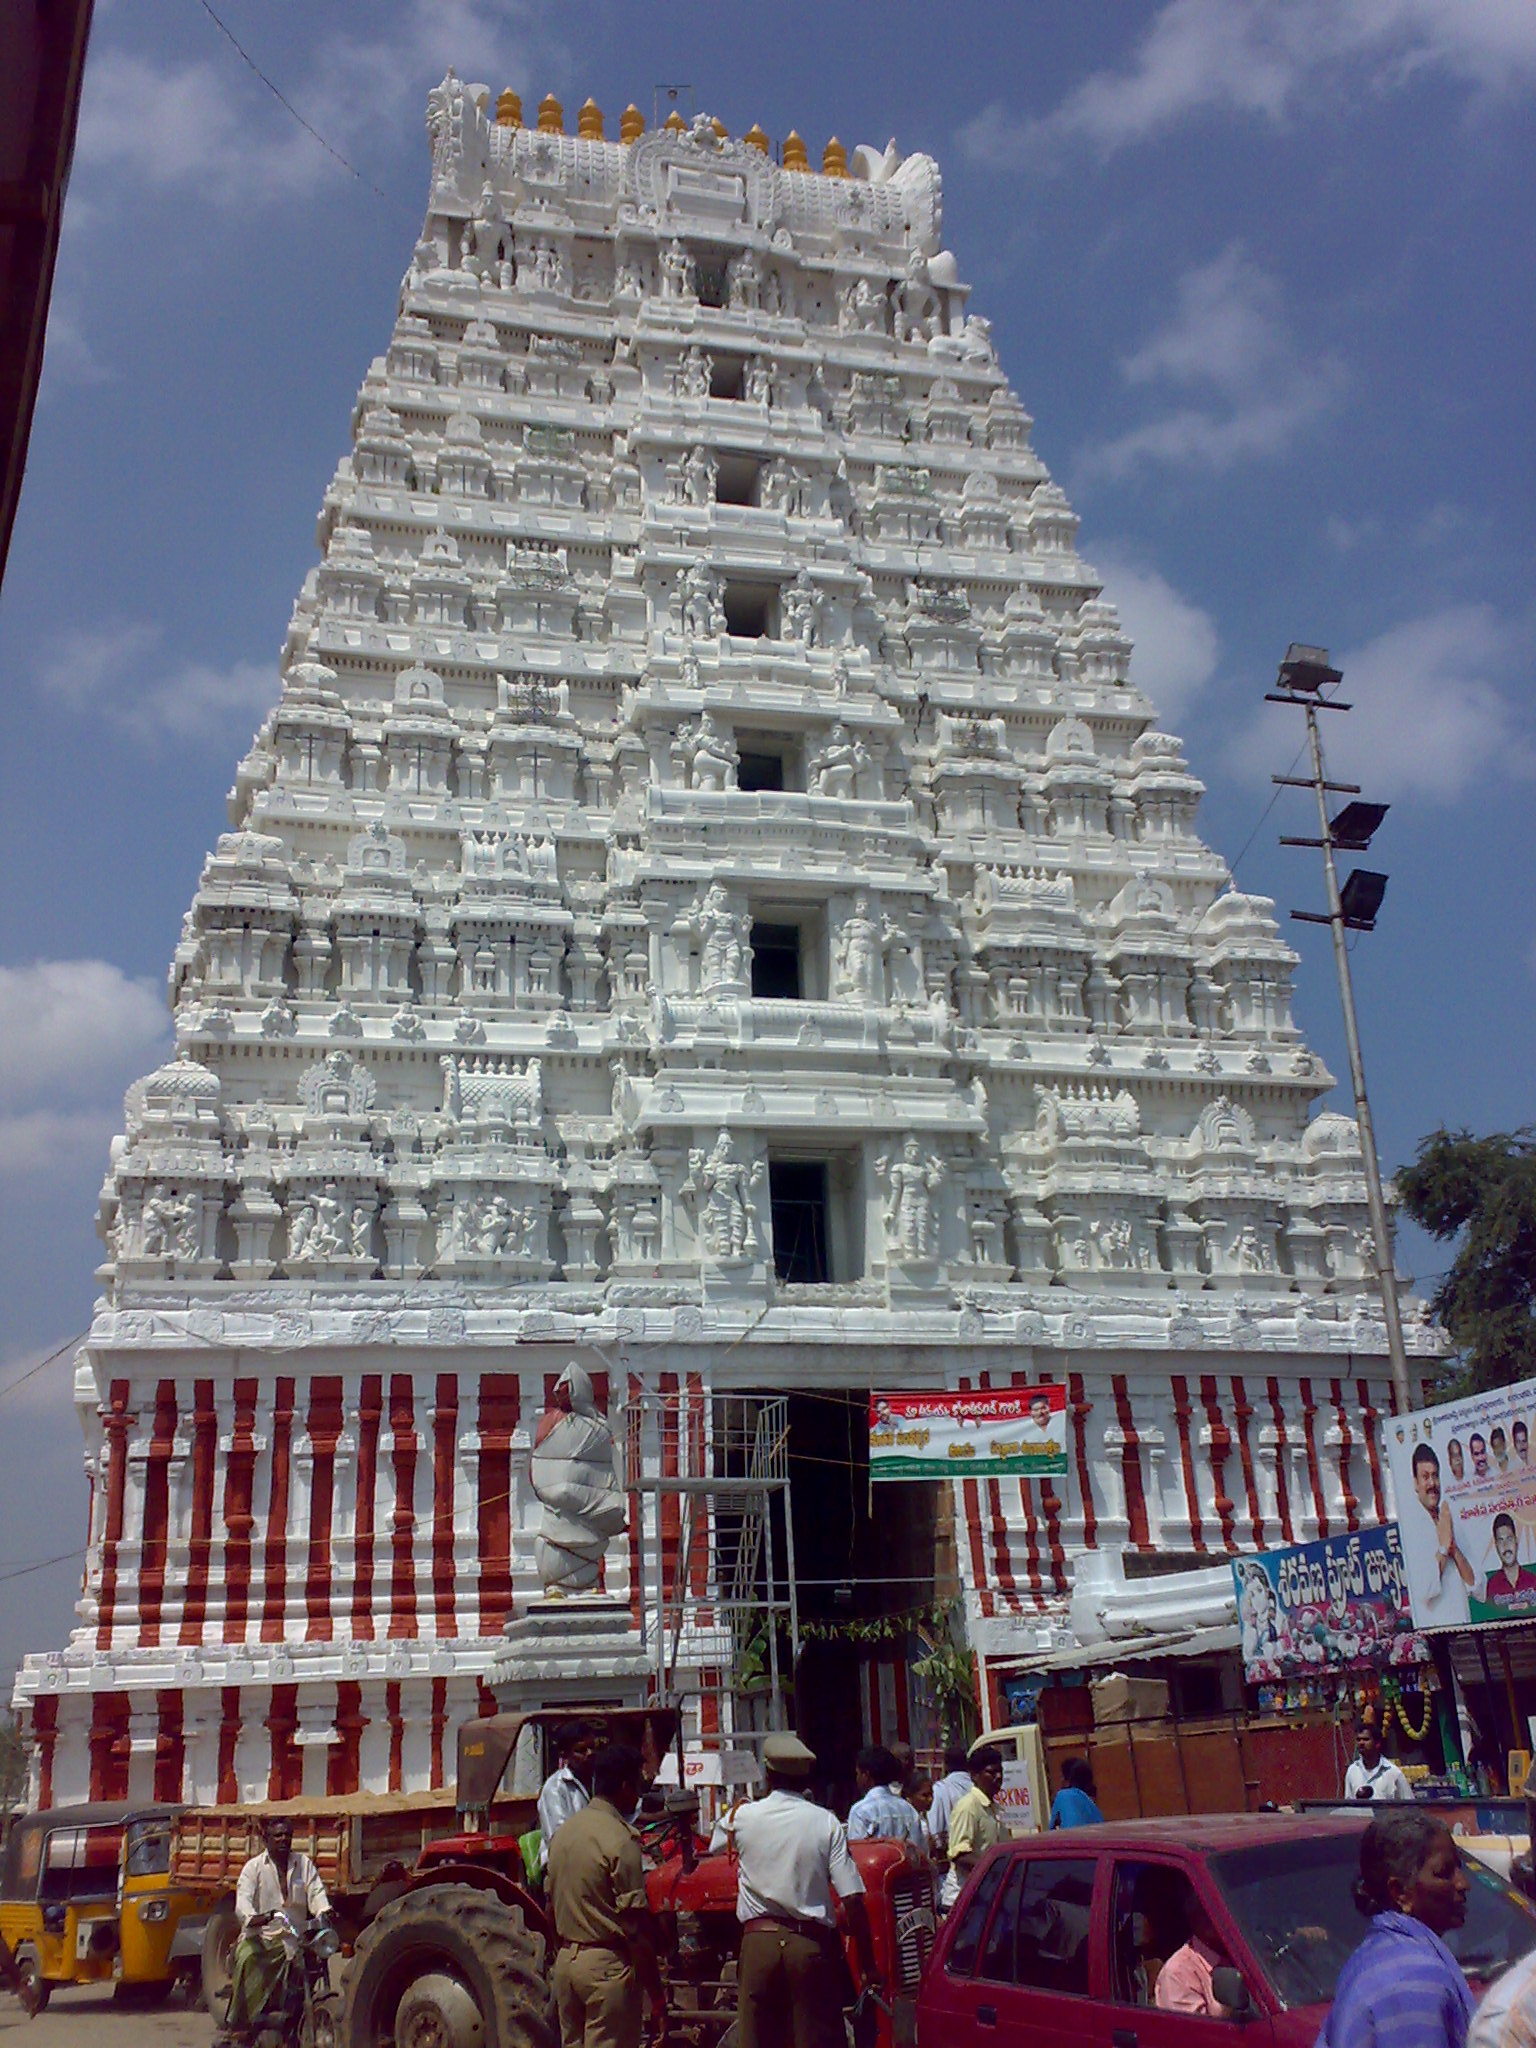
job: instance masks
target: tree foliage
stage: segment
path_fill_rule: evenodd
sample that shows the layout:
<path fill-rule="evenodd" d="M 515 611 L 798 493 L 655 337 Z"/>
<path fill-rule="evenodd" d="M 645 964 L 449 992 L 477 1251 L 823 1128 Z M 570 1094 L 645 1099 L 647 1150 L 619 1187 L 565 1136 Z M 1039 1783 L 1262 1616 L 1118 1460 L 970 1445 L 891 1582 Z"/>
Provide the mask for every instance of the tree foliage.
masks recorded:
<path fill-rule="evenodd" d="M 1536 1127 L 1478 1137 L 1466 1132 L 1435 1131 L 1421 1142 L 1415 1162 L 1397 1173 L 1396 1184 L 1404 1211 L 1440 1241 L 1460 1239 L 1454 1261 L 1433 1298 L 1433 1308 L 1462 1356 L 1467 1393 L 1536 1377 Z"/>
<path fill-rule="evenodd" d="M 15 1719 L 9 1713 L 0 1713 L 0 1832 L 6 1818 L 25 1798 L 29 1757 L 27 1747 Z"/>

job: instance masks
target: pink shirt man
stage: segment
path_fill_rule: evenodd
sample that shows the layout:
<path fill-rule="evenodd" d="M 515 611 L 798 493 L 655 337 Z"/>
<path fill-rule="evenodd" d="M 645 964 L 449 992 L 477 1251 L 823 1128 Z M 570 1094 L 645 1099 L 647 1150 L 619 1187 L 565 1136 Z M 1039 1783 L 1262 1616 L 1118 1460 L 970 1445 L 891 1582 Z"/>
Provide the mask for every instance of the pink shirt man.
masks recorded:
<path fill-rule="evenodd" d="M 1212 1987 L 1213 1970 L 1225 1961 L 1225 1957 L 1195 1934 L 1167 1959 L 1157 1977 L 1155 1989 L 1155 2002 L 1158 2008 L 1216 2017 L 1225 2016 L 1225 2010 L 1216 1999 Z"/>

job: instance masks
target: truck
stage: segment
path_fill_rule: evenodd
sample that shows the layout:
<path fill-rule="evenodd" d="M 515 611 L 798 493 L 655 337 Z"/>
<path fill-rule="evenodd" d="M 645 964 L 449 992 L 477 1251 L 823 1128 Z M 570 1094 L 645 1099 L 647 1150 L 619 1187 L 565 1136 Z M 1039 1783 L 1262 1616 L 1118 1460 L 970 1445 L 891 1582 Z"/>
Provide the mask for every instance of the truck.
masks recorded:
<path fill-rule="evenodd" d="M 334 1801 L 186 1813 L 178 1826 L 171 1865 L 178 1884 L 200 1888 L 209 1900 L 203 1952 L 205 1994 L 215 2015 L 222 2013 L 234 1936 L 233 1889 L 242 1861 L 257 1848 L 264 1814 L 285 1811 L 294 1823 L 294 1846 L 314 1856 L 336 1912 L 347 1960 L 337 2048 L 555 2048 L 559 2037 L 549 1979 L 556 1943 L 541 1890 L 529 1877 L 520 1839 L 537 1825 L 537 1790 L 551 1766 L 554 1733 L 576 1713 L 640 1751 L 649 1780 L 676 1739 L 678 1718 L 674 1710 L 578 1708 L 485 1717 L 460 1728 L 455 1791 L 422 1799 Z M 660 1927 L 669 2035 L 696 2048 L 730 2048 L 738 1939 L 735 1862 L 698 1838 L 696 1795 L 657 1786 L 643 1803 L 639 1827 L 648 1855 L 647 1890 Z M 936 1937 L 935 1886 L 928 1862 L 906 1843 L 875 1841 L 851 1845 L 867 1891 L 878 1980 L 877 2048 L 910 2039 L 917 1988 Z"/>

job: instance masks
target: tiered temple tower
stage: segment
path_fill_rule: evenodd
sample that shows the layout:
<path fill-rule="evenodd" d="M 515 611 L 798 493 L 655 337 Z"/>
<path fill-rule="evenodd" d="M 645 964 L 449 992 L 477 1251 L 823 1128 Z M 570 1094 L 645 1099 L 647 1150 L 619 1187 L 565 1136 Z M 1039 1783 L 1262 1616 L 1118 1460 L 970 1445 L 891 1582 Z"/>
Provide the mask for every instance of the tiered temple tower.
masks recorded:
<path fill-rule="evenodd" d="M 1332 1082 L 1291 1021 L 1292 952 L 1194 830 L 1200 785 L 1130 678 L 1130 650 L 941 233 L 941 175 L 930 158 L 828 145 L 821 172 L 706 118 L 608 142 L 589 103 L 577 135 L 450 76 L 430 97 L 431 198 L 386 354 L 369 367 L 283 652 L 281 698 L 243 763 L 173 960 L 174 1060 L 130 1089 L 101 1197 L 102 1295 L 75 1377 L 94 1495 L 86 1588 L 69 1648 L 26 1660 L 16 1691 L 37 1738 L 42 1798 L 140 1792 L 199 1800 L 439 1784 L 514 1607 L 535 1592 L 529 1429 L 568 1360 L 586 1364 L 615 1420 L 642 1390 L 704 1430 L 715 1391 L 1066 1382 L 1072 1467 L 1066 1482 L 968 1481 L 948 1495 L 968 1629 L 986 1667 L 1174 1610 L 1220 1622 L 1211 1578 L 1123 1578 L 1121 1557 L 1200 1564 L 1383 1514 L 1376 1405 L 1389 1399 L 1382 1325 L 1366 1281 L 1364 1196 L 1354 1124 L 1312 1111 Z M 606 1560 L 606 1586 L 640 1610 L 636 1510 Z"/>

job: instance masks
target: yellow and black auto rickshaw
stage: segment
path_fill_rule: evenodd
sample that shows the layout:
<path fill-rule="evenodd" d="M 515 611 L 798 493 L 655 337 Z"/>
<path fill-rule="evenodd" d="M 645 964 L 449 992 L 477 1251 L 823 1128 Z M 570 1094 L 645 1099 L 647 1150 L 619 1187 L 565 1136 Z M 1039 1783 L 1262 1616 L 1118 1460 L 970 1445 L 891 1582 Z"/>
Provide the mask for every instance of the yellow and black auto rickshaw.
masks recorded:
<path fill-rule="evenodd" d="M 112 1982 L 149 1995 L 170 1990 L 179 1974 L 190 1974 L 196 1962 L 177 1953 L 178 1922 L 196 1901 L 170 1884 L 170 1849 L 176 1806 L 112 1802 L 54 1808 L 15 1819 L 0 1864 L 0 1928 L 30 1989 L 33 2007 L 40 2010 L 57 1984 Z"/>

